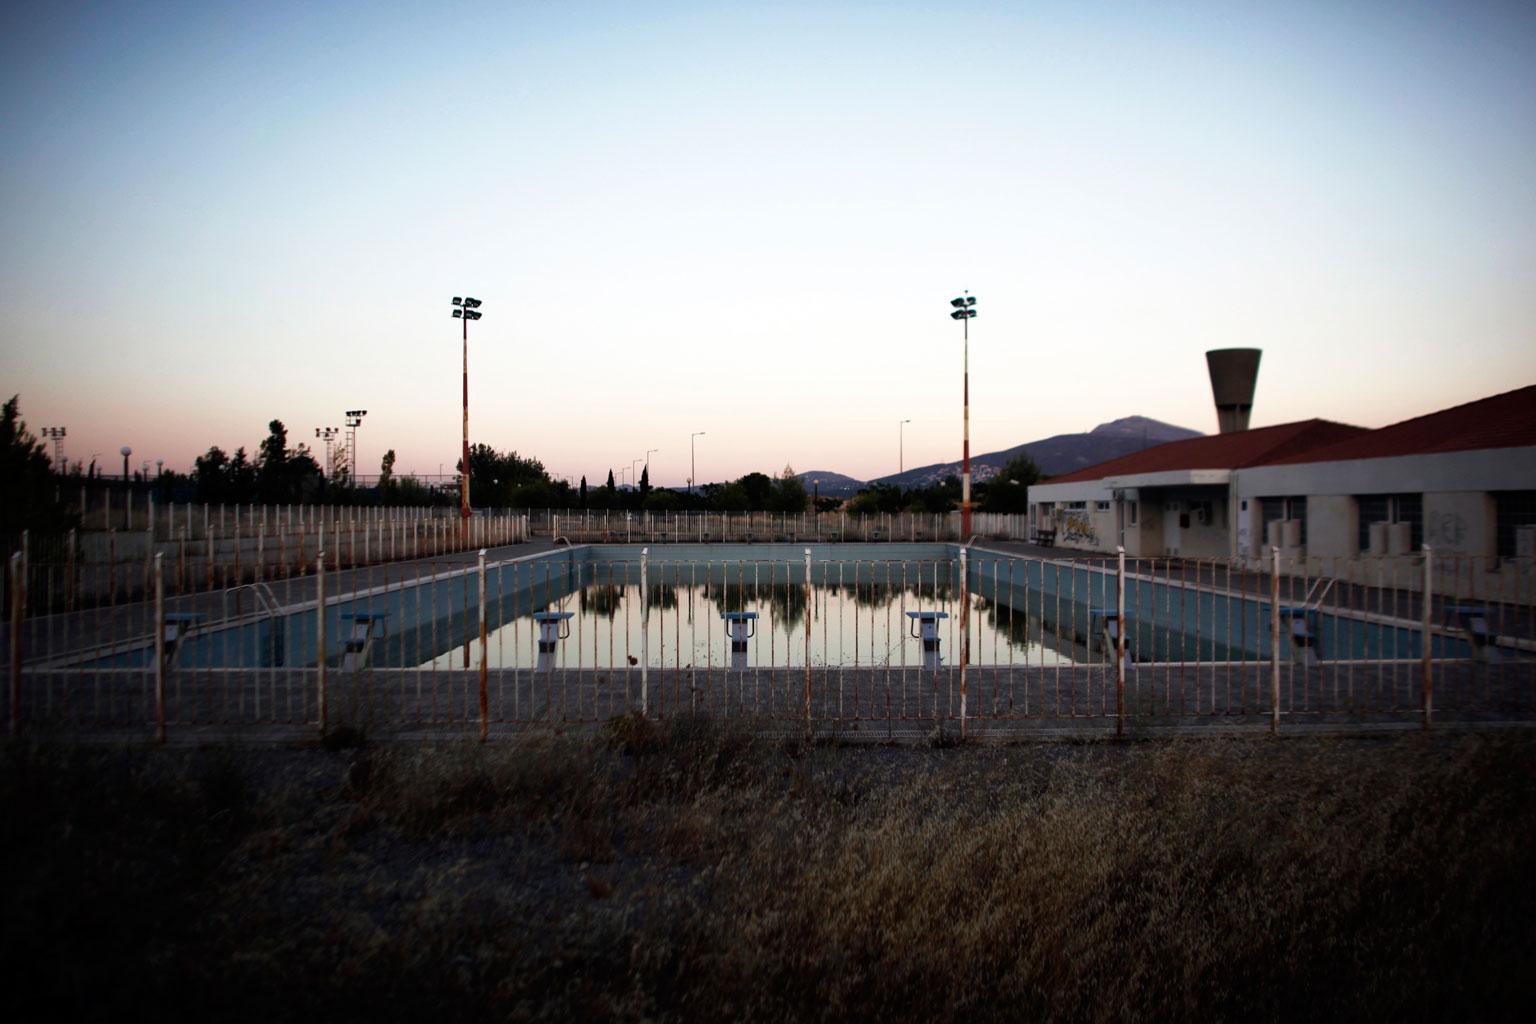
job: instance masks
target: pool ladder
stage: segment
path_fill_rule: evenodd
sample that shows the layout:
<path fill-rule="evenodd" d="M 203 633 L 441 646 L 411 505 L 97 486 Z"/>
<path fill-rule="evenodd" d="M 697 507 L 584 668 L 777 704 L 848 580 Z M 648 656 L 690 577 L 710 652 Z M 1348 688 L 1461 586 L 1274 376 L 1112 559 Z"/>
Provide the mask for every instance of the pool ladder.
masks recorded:
<path fill-rule="evenodd" d="M 234 600 L 236 616 L 240 614 L 240 595 L 242 591 L 249 590 L 255 594 L 265 616 L 264 620 L 269 626 L 268 642 L 270 649 L 270 657 L 272 665 L 282 665 L 285 660 L 285 638 L 278 626 L 281 615 L 281 608 L 270 586 L 265 581 L 258 581 L 226 590 L 224 596 L 224 616 L 226 620 L 230 618 L 229 601 Z"/>
<path fill-rule="evenodd" d="M 1316 666 L 1320 660 L 1317 651 L 1318 636 L 1317 624 L 1322 603 L 1338 580 L 1333 577 L 1320 577 L 1313 581 L 1299 606 L 1280 608 L 1280 616 L 1287 620 L 1293 660 L 1308 668 Z"/>

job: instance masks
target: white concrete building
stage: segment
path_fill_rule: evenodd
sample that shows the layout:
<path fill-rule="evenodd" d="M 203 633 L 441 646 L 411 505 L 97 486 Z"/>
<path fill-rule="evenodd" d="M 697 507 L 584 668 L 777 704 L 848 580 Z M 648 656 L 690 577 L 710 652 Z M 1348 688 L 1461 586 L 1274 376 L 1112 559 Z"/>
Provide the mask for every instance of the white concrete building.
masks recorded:
<path fill-rule="evenodd" d="M 1162 445 L 1047 481 L 1029 489 L 1031 523 L 1056 528 L 1058 545 L 1110 551 L 1122 544 L 1128 554 L 1140 556 L 1224 556 L 1248 561 L 1273 545 L 1310 573 L 1329 572 L 1339 560 L 1411 554 L 1427 544 L 1440 556 L 1464 556 L 1470 573 L 1497 572 L 1505 560 L 1536 555 L 1536 385 L 1373 430 L 1316 420 L 1210 436 Z"/>

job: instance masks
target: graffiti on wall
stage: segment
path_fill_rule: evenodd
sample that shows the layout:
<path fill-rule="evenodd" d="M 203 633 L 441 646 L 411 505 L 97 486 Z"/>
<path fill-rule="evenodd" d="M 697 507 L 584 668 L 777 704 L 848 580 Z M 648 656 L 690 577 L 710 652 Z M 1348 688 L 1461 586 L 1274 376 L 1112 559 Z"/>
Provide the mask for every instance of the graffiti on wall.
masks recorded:
<path fill-rule="evenodd" d="M 1062 542 L 1076 540 L 1097 543 L 1098 539 L 1087 512 L 1069 511 L 1059 514 L 1059 527 Z"/>
<path fill-rule="evenodd" d="M 1467 530 L 1465 521 L 1460 514 L 1453 512 L 1432 512 L 1425 518 L 1424 529 L 1424 542 L 1432 546 L 1456 549 L 1461 547 L 1466 538 Z"/>

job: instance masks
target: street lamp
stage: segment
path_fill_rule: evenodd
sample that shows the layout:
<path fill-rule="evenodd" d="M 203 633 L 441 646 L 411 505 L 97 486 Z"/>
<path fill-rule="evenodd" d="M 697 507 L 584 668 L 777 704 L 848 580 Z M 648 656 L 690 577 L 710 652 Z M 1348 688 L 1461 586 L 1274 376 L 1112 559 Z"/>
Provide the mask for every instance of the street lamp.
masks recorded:
<path fill-rule="evenodd" d="M 971 478 L 969 448 L 968 342 L 968 321 L 976 316 L 976 299 L 967 292 L 963 296 L 951 300 L 952 309 L 951 318 L 962 322 L 964 329 L 963 372 L 963 454 L 962 477 L 962 540 L 968 540 L 971 535 L 972 516 L 971 497 Z"/>
<path fill-rule="evenodd" d="M 648 472 L 649 468 L 649 455 L 657 452 L 661 449 L 649 449 L 646 453 L 645 463 L 647 474 L 647 478 L 648 482 L 651 482 L 651 486 L 654 486 L 654 482 L 650 480 Z"/>
<path fill-rule="evenodd" d="M 131 447 L 127 445 L 123 445 L 120 449 L 120 453 L 123 459 L 123 478 L 126 484 L 130 480 L 129 461 L 129 457 L 132 453 Z"/>
<path fill-rule="evenodd" d="M 479 299 L 454 297 L 452 316 L 463 320 L 463 428 L 461 490 L 461 518 L 467 520 L 470 516 L 468 418 L 467 326 L 469 320 L 479 320 L 482 315 L 478 310 L 482 303 Z"/>
<path fill-rule="evenodd" d="M 904 425 L 912 421 L 909 419 L 904 419 L 899 422 L 899 473 L 904 472 Z"/>
<path fill-rule="evenodd" d="M 630 470 L 630 478 L 633 484 L 638 487 L 639 476 L 636 469 L 637 465 L 643 461 L 643 458 L 632 459 Z"/>
<path fill-rule="evenodd" d="M 703 436 L 707 433 L 704 431 L 700 431 L 690 434 L 690 471 L 689 486 L 691 493 L 696 485 L 696 468 L 694 444 L 694 439 L 699 436 Z"/>

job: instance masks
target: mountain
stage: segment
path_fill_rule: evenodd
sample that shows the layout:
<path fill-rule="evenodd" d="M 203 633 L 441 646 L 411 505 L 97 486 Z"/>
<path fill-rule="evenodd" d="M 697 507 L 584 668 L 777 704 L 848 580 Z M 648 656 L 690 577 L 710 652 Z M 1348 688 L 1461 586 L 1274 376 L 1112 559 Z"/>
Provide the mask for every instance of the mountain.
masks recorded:
<path fill-rule="evenodd" d="M 836 472 L 818 470 L 796 474 L 808 492 L 823 497 L 845 498 L 854 496 L 864 485 L 863 481 Z"/>
<path fill-rule="evenodd" d="M 1046 476 L 1060 475 L 1166 442 L 1200 436 L 1200 432 L 1140 416 L 1129 416 L 1096 426 L 1087 433 L 1063 434 L 972 457 L 972 473 L 975 483 L 990 479 L 1012 458 L 1022 453 L 1030 456 Z M 961 463 L 957 461 L 930 465 L 875 479 L 871 483 L 894 484 L 903 488 L 919 488 L 941 482 L 947 475 L 960 475 Z"/>

